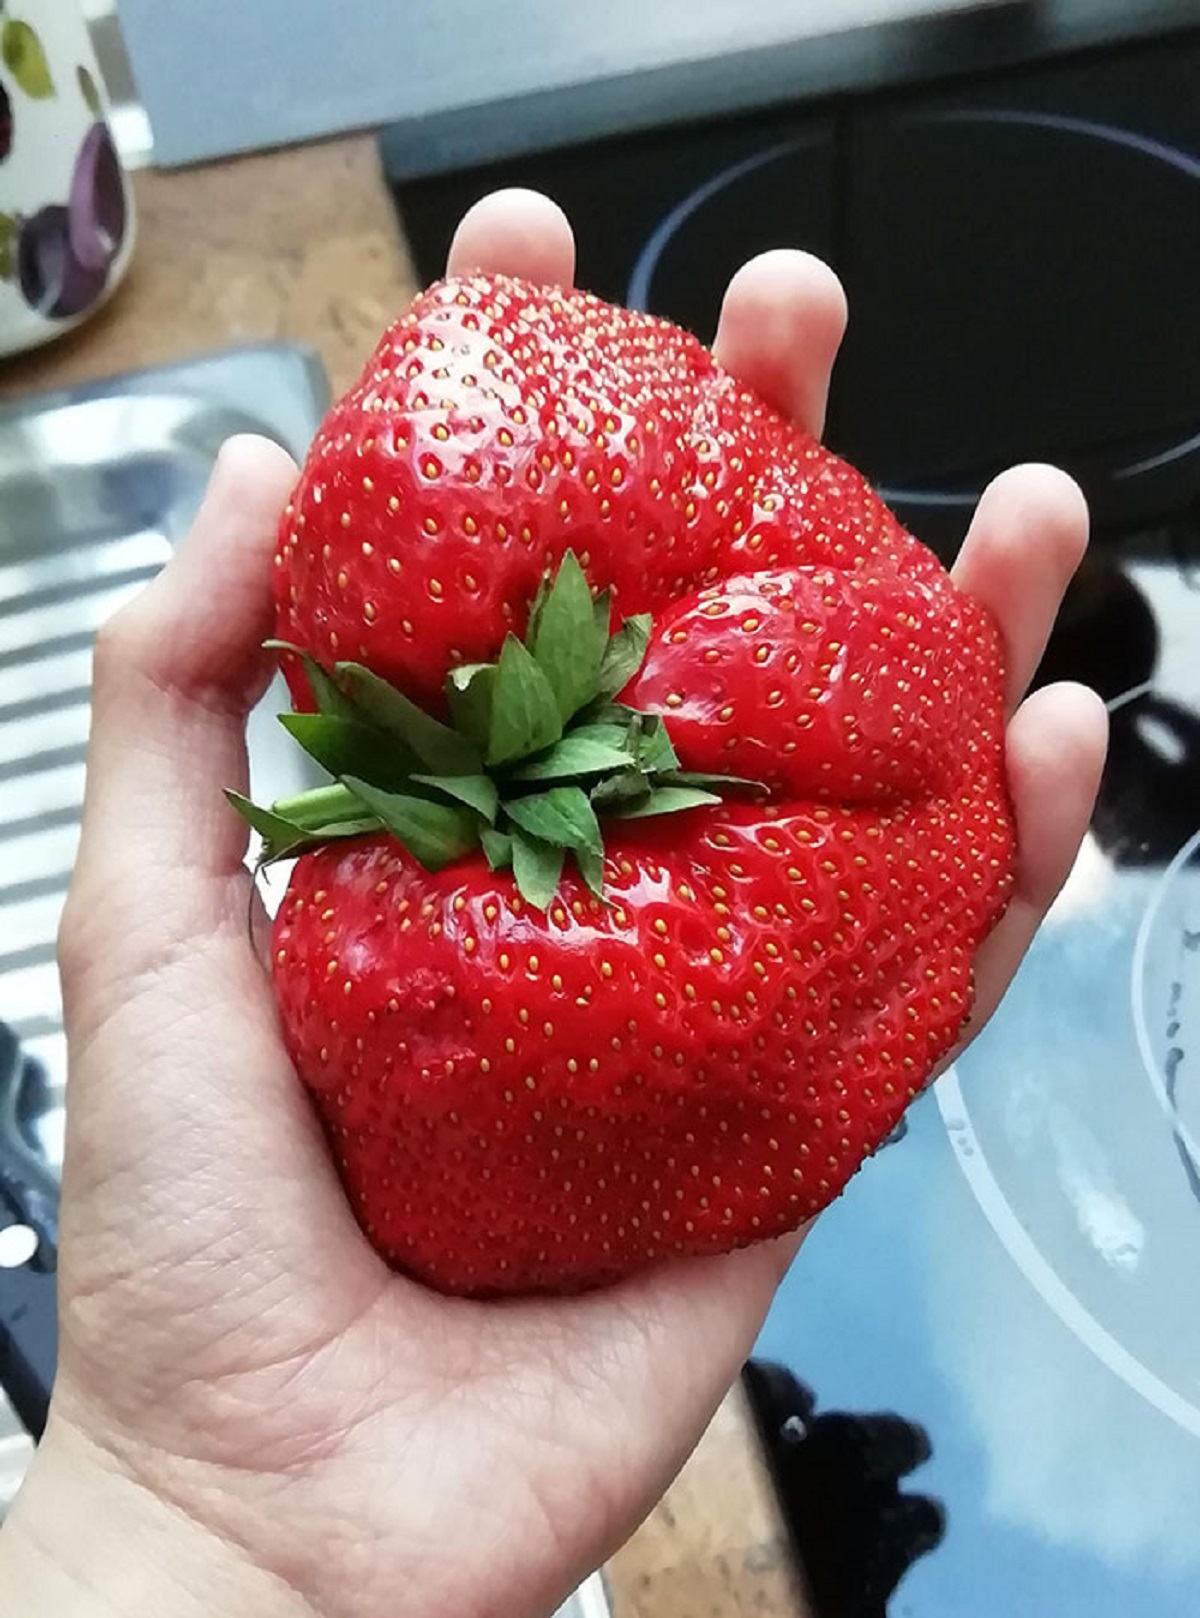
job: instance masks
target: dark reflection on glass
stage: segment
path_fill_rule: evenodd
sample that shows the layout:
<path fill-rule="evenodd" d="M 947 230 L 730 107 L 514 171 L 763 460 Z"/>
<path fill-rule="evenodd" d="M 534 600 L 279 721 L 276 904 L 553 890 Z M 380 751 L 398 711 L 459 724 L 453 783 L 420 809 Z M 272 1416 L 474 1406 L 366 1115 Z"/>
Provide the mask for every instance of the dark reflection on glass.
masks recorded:
<path fill-rule="evenodd" d="M 940 1500 L 902 1490 L 902 1481 L 931 1457 L 931 1444 L 926 1430 L 894 1413 L 817 1412 L 815 1394 L 782 1366 L 754 1359 L 745 1367 L 744 1380 L 792 1538 L 802 1565 L 817 1618 L 887 1618 L 888 1604 L 909 1567 L 940 1544 L 946 1531 L 946 1512 Z"/>
<path fill-rule="evenodd" d="M 1061 680 L 1078 680 L 1094 688 L 1108 703 L 1150 680 L 1156 667 L 1160 639 L 1153 608 L 1144 594 L 1122 569 L 1113 551 L 1102 543 L 1088 552 L 1066 592 L 1034 684 L 1041 686 Z"/>
<path fill-rule="evenodd" d="M 1200 826 L 1200 715 L 1167 697 L 1147 691 L 1111 711 L 1109 754 L 1093 821 L 1093 831 L 1100 847 L 1120 866 L 1165 865 Z"/>
<path fill-rule="evenodd" d="M 38 1064 L 25 1055 L 8 1027 L 0 1022 L 0 1231 L 12 1226 L 26 1226 L 37 1236 L 37 1248 L 31 1262 L 0 1270 L 0 1387 L 29 1433 L 37 1439 L 44 1429 L 57 1359 L 57 1324 L 55 1272 L 57 1260 L 57 1185 L 45 1162 L 32 1148 L 19 1126 L 22 1097 L 46 1082 Z"/>
<path fill-rule="evenodd" d="M 1131 532 L 1100 536 L 1070 586 L 1034 682 L 1038 687 L 1061 680 L 1083 681 L 1104 696 L 1110 712 L 1110 748 L 1091 829 L 1098 846 L 1118 868 L 1165 866 L 1200 826 L 1200 664 L 1186 650 L 1192 630 L 1188 601 L 1200 586 L 1200 513 L 1190 508 L 1173 520 Z"/>
<path fill-rule="evenodd" d="M 54 1254 L 58 1240 L 58 1183 L 39 1148 L 33 1125 L 45 1113 L 48 1103 L 48 1080 L 43 1066 L 25 1053 L 7 1024 L 0 1023 L 0 1228 L 8 1222 L 4 1215 L 5 1203 L 12 1203 L 18 1216 L 30 1223 L 41 1235 L 43 1255 Z"/>

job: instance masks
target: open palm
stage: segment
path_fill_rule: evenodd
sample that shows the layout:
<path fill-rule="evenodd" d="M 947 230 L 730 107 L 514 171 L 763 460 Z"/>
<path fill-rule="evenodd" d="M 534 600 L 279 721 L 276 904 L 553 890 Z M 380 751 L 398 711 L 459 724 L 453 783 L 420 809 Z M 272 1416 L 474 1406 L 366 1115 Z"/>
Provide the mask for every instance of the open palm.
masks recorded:
<path fill-rule="evenodd" d="M 360 1236 L 279 1039 L 270 982 L 248 937 L 244 832 L 218 791 L 246 780 L 245 715 L 266 686 L 273 528 L 296 471 L 279 449 L 242 439 L 227 446 L 194 529 L 170 566 L 105 632 L 96 653 L 94 725 L 82 851 L 60 943 L 73 1065 L 63 1215 L 60 1372 L 47 1446 L 81 1434 L 97 1451 L 329 1618 L 384 1618 L 409 1610 L 513 1618 L 545 1614 L 634 1527 L 686 1456 L 746 1356 L 796 1242 L 666 1266 L 587 1297 L 483 1304 L 436 1296 L 388 1271 Z M 1086 514 L 1075 486 L 1050 468 L 1023 468 L 1002 476 L 985 494 L 957 567 L 957 580 L 995 613 L 1008 646 L 1012 707 L 1007 754 L 1021 850 L 1016 897 L 978 959 L 978 1027 L 995 1006 L 1072 861 L 1088 817 L 1104 748 L 1104 710 L 1078 687 L 1044 689 L 1018 707 L 1085 541 Z M 726 367 L 816 432 L 845 315 L 832 273 L 803 254 L 779 252 L 750 262 L 730 284 L 715 349 Z M 510 192 L 485 200 L 461 224 L 449 264 L 569 284 L 574 255 L 568 224 L 546 199 Z"/>

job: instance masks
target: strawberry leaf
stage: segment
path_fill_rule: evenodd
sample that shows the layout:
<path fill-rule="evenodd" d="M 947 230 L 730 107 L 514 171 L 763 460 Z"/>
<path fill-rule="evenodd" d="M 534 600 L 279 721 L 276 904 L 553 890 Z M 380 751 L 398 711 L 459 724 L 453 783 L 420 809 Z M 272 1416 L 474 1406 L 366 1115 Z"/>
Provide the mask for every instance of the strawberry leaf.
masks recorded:
<path fill-rule="evenodd" d="M 361 715 L 355 705 L 342 691 L 331 676 L 308 654 L 292 643 L 281 640 L 272 639 L 264 642 L 264 649 L 285 652 L 301 658 L 318 713 L 348 719 L 361 719 Z"/>
<path fill-rule="evenodd" d="M 600 665 L 597 692 L 601 697 L 614 697 L 628 684 L 643 662 L 648 647 L 651 624 L 650 615 L 640 614 L 626 619 L 609 641 Z"/>
<path fill-rule="evenodd" d="M 639 668 L 649 644 L 650 618 L 635 615 L 610 636 L 611 592 L 593 600 L 582 566 L 569 550 L 553 576 L 545 575 L 530 609 L 526 641 L 507 634 L 497 662 L 462 665 L 448 671 L 444 689 L 453 728 L 437 719 L 362 664 L 340 661 L 330 674 L 292 642 L 268 641 L 275 650 L 301 659 L 319 712 L 280 716 L 285 728 L 336 781 L 261 810 L 232 793 L 231 802 L 259 828 L 269 856 L 333 838 L 388 828 L 422 864 L 436 871 L 480 845 L 492 870 L 514 867 L 518 888 L 543 909 L 561 878 L 565 850 L 572 854 L 585 884 L 603 901 L 604 857 L 598 812 L 633 819 L 715 805 L 728 787 L 765 791 L 755 782 L 682 771 L 664 719 L 613 699 Z"/>
<path fill-rule="evenodd" d="M 659 784 L 663 786 L 686 786 L 715 791 L 741 790 L 765 793 L 767 789 L 764 783 L 751 779 L 712 773 L 672 770 L 663 775 Z"/>
<path fill-rule="evenodd" d="M 448 706 L 455 726 L 482 754 L 486 754 L 490 735 L 497 665 L 477 663 L 453 668 L 448 675 L 445 688 Z"/>
<path fill-rule="evenodd" d="M 480 833 L 480 841 L 489 867 L 493 872 L 511 867 L 513 859 L 513 839 L 510 834 L 498 832 L 485 826 Z"/>
<path fill-rule="evenodd" d="M 278 716 L 280 723 L 299 744 L 304 751 L 334 777 L 353 775 L 371 779 L 381 786 L 399 786 L 417 762 L 410 752 L 367 725 L 330 714 L 285 713 Z"/>
<path fill-rule="evenodd" d="M 642 721 L 646 716 L 634 709 L 622 703 L 607 700 L 598 702 L 587 711 L 587 729 L 597 724 L 611 725 L 620 728 L 626 735 L 634 721 Z"/>
<path fill-rule="evenodd" d="M 417 774 L 410 777 L 415 783 L 430 787 L 475 810 L 490 824 L 494 823 L 499 805 L 498 791 L 491 778 L 484 774 L 447 776 Z"/>
<path fill-rule="evenodd" d="M 521 641 L 509 633 L 504 643 L 496 673 L 492 706 L 490 738 L 486 761 L 490 765 L 500 765 L 543 750 L 558 740 L 563 731 L 557 699 L 545 673 Z"/>
<path fill-rule="evenodd" d="M 643 717 L 637 752 L 638 763 L 643 770 L 650 772 L 660 772 L 678 769 L 679 761 L 669 737 L 664 721 L 657 714 Z"/>
<path fill-rule="evenodd" d="M 577 865 L 589 890 L 599 898 L 604 898 L 603 887 L 603 854 L 590 849 L 575 849 L 574 854 Z"/>
<path fill-rule="evenodd" d="M 654 788 L 643 801 L 626 806 L 614 808 L 609 812 L 620 818 L 639 818 L 679 812 L 695 808 L 719 804 L 723 801 L 718 795 L 692 787 L 664 786 Z"/>
<path fill-rule="evenodd" d="M 526 835 L 518 830 L 512 836 L 512 866 L 517 889 L 528 903 L 541 910 L 547 909 L 555 893 L 562 874 L 564 859 L 564 849 Z"/>
<path fill-rule="evenodd" d="M 335 671 L 338 682 L 367 719 L 405 744 L 428 770 L 438 774 L 477 774 L 482 766 L 479 754 L 469 741 L 428 714 L 400 692 L 364 666 L 353 662 L 339 662 Z"/>
<path fill-rule="evenodd" d="M 629 770 L 623 773 L 607 777 L 591 789 L 590 798 L 594 808 L 605 811 L 614 811 L 617 807 L 643 800 L 649 795 L 652 789 L 652 782 L 639 770 Z"/>
<path fill-rule="evenodd" d="M 629 727 L 627 723 L 606 722 L 602 723 L 590 722 L 573 726 L 567 734 L 571 737 L 604 744 L 618 751 L 629 754 L 628 743 Z M 626 762 L 632 762 L 628 756 Z"/>
<path fill-rule="evenodd" d="M 406 794 L 384 792 L 357 778 L 347 777 L 344 784 L 401 842 L 416 859 L 430 871 L 440 870 L 479 844 L 479 823 L 477 815 L 467 808 L 440 804 Z"/>
<path fill-rule="evenodd" d="M 573 733 L 565 736 L 540 758 L 523 765 L 514 772 L 513 779 L 520 781 L 568 781 L 580 776 L 603 774 L 628 767 L 631 758 L 624 749 L 579 733 Z"/>
<path fill-rule="evenodd" d="M 566 551 L 553 584 L 534 617 L 527 644 L 553 690 L 563 724 L 596 696 L 598 678 L 607 638 L 597 635 L 596 616 L 590 587 L 573 551 Z"/>
<path fill-rule="evenodd" d="M 538 587 L 530 607 L 526 626 L 525 643 L 531 650 L 539 629 L 542 615 L 549 595 L 552 583 L 550 573 L 545 572 L 539 582 Z"/>
<path fill-rule="evenodd" d="M 578 850 L 589 850 L 598 856 L 602 853 L 601 833 L 593 808 L 586 794 L 577 786 L 552 787 L 548 792 L 505 801 L 504 807 L 509 817 L 519 828 L 533 836 L 558 846 Z"/>

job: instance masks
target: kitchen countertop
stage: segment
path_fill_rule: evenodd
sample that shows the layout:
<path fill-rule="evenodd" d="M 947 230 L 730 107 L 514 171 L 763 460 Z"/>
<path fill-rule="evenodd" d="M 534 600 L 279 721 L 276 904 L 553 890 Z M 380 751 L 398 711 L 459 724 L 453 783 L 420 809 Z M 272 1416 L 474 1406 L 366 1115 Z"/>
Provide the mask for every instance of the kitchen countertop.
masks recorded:
<path fill-rule="evenodd" d="M 234 345 L 265 340 L 305 342 L 319 353 L 336 393 L 351 385 L 385 323 L 416 291 L 411 264 L 380 172 L 373 138 L 359 136 L 187 170 L 138 172 L 134 177 L 139 237 L 128 278 L 105 309 L 78 331 L 41 350 L 0 362 L 0 398 L 89 381 Z M 607 1569 L 615 1618 L 800 1618 L 805 1610 L 785 1535 L 739 1389 L 731 1393 L 675 1485 Z"/>
<path fill-rule="evenodd" d="M 80 383 L 241 343 L 276 340 L 308 343 L 319 353 L 336 393 L 352 384 L 385 324 L 411 298 L 416 286 L 370 137 L 357 137 L 178 171 L 141 170 L 133 176 L 138 237 L 128 276 L 111 300 L 91 321 L 48 347 L 0 363 L 0 399 L 33 389 Z"/>

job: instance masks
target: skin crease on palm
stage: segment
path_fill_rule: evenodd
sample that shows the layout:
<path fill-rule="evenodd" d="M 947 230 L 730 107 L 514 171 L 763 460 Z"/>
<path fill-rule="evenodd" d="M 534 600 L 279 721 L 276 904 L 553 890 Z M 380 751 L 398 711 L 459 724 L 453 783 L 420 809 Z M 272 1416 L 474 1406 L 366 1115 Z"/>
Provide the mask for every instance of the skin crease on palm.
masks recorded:
<path fill-rule="evenodd" d="M 389 1272 L 361 1239 L 277 1034 L 270 983 L 246 936 L 245 832 L 218 789 L 246 780 L 244 715 L 266 686 L 273 528 L 296 469 L 274 445 L 244 438 L 227 445 L 192 533 L 167 570 L 105 630 L 96 653 L 94 719 L 82 850 L 59 941 L 72 1061 L 63 1215 L 60 1372 L 48 1434 L 0 1545 L 0 1609 L 50 1615 L 159 1612 L 386 1618 L 437 1611 L 468 1618 L 539 1618 L 632 1530 L 679 1468 L 737 1373 L 799 1239 L 662 1268 L 584 1298 L 482 1304 L 438 1297 Z M 1062 473 L 1033 465 L 1004 473 L 984 494 L 955 574 L 999 619 L 1011 664 L 1009 767 L 1021 852 L 1015 900 L 978 957 L 976 1030 L 990 1015 L 1073 860 L 1092 805 L 1105 745 L 1105 711 L 1088 690 L 1057 685 L 1018 705 L 1086 541 L 1084 500 Z M 715 346 L 720 361 L 810 429 L 818 430 L 846 308 L 833 273 L 803 253 L 778 251 L 745 264 L 728 287 Z M 461 222 L 448 263 L 569 284 L 575 255 L 568 221 L 545 197 L 510 191 L 483 200 Z"/>

